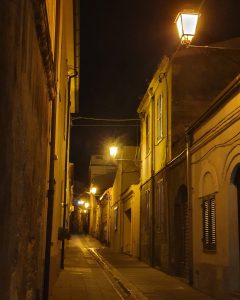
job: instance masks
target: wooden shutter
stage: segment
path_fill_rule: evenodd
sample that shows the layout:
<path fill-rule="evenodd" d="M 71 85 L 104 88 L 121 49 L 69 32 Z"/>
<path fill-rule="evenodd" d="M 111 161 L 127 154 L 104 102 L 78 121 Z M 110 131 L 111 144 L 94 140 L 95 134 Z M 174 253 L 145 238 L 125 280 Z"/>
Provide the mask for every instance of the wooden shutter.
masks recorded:
<path fill-rule="evenodd" d="M 202 206 L 203 226 L 203 248 L 206 250 L 216 250 L 216 221 L 215 200 L 215 195 L 211 195 L 204 197 L 202 200 Z"/>

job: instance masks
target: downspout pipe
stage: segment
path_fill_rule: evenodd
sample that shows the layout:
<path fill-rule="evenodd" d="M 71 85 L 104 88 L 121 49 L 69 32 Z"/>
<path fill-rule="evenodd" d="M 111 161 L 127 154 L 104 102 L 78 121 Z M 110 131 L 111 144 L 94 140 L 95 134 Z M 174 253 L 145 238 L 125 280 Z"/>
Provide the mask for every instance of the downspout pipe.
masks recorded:
<path fill-rule="evenodd" d="M 64 200 L 62 206 L 63 204 L 63 221 L 62 219 L 63 225 L 63 231 L 67 230 L 66 229 L 66 224 L 67 204 L 67 189 L 68 161 L 69 142 L 70 122 L 70 117 L 71 97 L 71 81 L 74 77 L 78 76 L 78 72 L 75 70 L 73 75 L 69 75 L 68 78 L 68 94 L 67 113 L 67 121 L 66 138 L 66 142 L 65 161 L 65 165 L 64 184 Z M 61 269 L 64 269 L 64 262 L 65 244 L 65 240 L 63 236 L 62 240 L 61 255 L 60 265 Z"/>
<path fill-rule="evenodd" d="M 154 262 L 155 242 L 154 244 L 155 236 L 155 187 L 155 97 L 153 94 L 151 98 L 152 106 L 152 129 L 151 146 L 152 150 L 151 161 L 151 200 L 152 198 L 151 205 L 151 231 L 150 235 L 151 241 L 151 250 L 150 265 L 154 267 Z"/>
<path fill-rule="evenodd" d="M 46 233 L 45 258 L 44 271 L 43 294 L 43 299 L 48 299 L 49 289 L 50 266 L 51 252 L 52 227 L 53 217 L 54 197 L 55 185 L 54 170 L 55 150 L 55 146 L 56 124 L 56 99 L 55 96 L 52 100 L 52 105 L 51 128 L 51 134 L 50 151 L 50 155 L 49 178 L 49 183 L 48 196 L 47 194 L 48 200 L 47 216 Z"/>
<path fill-rule="evenodd" d="M 191 238 L 190 243 L 191 250 L 190 253 L 191 253 L 189 259 L 189 282 L 192 286 L 193 280 L 193 268 L 192 245 L 192 201 L 191 194 L 192 190 L 191 175 L 191 164 L 190 145 L 191 147 L 190 141 L 190 137 L 188 133 L 186 132 L 185 131 L 186 141 L 186 162 L 187 182 L 187 208 L 188 224 Z"/>

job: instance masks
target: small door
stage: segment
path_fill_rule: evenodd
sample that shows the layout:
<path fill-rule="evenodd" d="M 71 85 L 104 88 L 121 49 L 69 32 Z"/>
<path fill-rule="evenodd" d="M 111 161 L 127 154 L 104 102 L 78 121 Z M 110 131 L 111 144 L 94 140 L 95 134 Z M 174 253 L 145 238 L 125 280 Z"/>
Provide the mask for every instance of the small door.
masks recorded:
<path fill-rule="evenodd" d="M 186 186 L 181 186 L 179 189 L 175 204 L 175 218 L 174 216 L 175 224 L 175 233 L 174 237 L 175 243 L 175 272 L 177 276 L 185 277 L 186 275 L 186 249 L 187 247 L 186 242 L 187 220 L 187 190 Z"/>

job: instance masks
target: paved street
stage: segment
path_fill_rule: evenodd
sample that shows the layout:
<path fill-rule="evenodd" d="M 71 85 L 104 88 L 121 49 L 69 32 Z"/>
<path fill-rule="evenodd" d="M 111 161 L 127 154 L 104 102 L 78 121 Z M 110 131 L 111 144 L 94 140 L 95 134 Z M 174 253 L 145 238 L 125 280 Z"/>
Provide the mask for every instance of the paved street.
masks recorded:
<path fill-rule="evenodd" d="M 190 299 L 199 300 L 203 299 L 210 300 L 211 298 L 197 291 L 178 279 L 152 268 L 136 259 L 126 255 L 113 253 L 109 248 L 103 246 L 96 240 L 88 236 L 73 236 L 67 245 L 66 251 L 65 268 L 61 273 L 52 293 L 50 300 L 67 300 L 90 299 L 98 300 L 103 299 L 149 299 L 170 300 L 174 299 L 185 300 Z"/>
<path fill-rule="evenodd" d="M 60 274 L 50 298 L 52 300 L 62 300 L 95 299 L 117 300 L 121 299 L 113 285 L 97 262 L 87 249 L 89 243 L 85 243 L 90 239 L 83 237 L 73 236 L 71 240 L 67 244 L 65 263 L 65 269 Z M 91 238 L 91 246 L 99 247 L 101 245 L 95 240 Z"/>

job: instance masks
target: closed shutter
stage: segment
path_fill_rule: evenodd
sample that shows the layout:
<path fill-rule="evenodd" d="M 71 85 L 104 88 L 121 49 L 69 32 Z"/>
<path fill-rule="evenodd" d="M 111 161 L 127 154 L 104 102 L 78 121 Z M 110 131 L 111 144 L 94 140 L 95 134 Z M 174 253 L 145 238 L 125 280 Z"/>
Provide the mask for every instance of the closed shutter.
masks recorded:
<path fill-rule="evenodd" d="M 203 225 L 203 246 L 204 250 L 216 250 L 216 221 L 215 200 L 215 195 L 211 195 L 204 197 L 202 200 L 202 205 Z"/>

